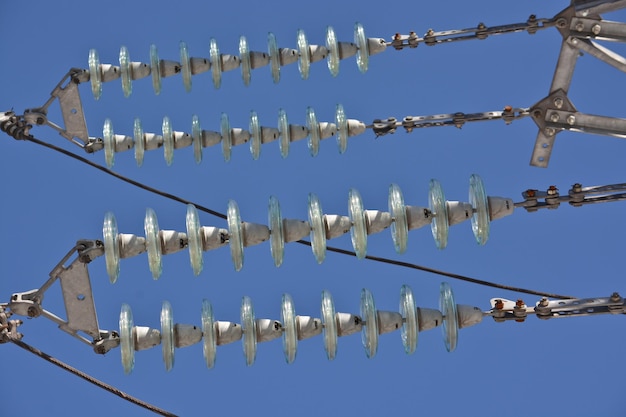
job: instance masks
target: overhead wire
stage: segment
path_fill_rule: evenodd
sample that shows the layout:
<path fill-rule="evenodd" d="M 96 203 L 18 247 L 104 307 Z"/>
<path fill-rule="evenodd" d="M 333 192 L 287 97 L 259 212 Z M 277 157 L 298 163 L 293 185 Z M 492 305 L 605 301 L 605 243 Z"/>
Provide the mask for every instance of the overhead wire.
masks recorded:
<path fill-rule="evenodd" d="M 52 144 L 40 140 L 31 135 L 22 137 L 23 139 L 55 151 L 88 165 L 131 185 L 180 203 L 194 205 L 198 210 L 222 219 L 226 220 L 227 216 L 223 213 L 216 211 L 180 197 L 160 190 L 129 178 L 91 161 L 81 156 Z M 559 299 L 573 299 L 577 297 L 510 286 L 470 277 L 420 265 L 366 254 L 365 258 L 372 261 L 417 270 L 447 277 L 483 286 L 544 297 Z M 355 252 L 339 248 L 328 246 L 326 251 L 357 257 Z M 311 247 L 311 242 L 304 240 L 298 240 L 297 243 Z"/>
<path fill-rule="evenodd" d="M 10 341 L 17 346 L 79 377 L 88 382 L 106 390 L 115 395 L 116 395 L 125 400 L 142 407 L 157 414 L 167 417 L 178 417 L 177 415 L 148 403 L 143 401 L 120 390 L 93 377 L 55 358 L 28 344 L 16 339 L 10 339 Z"/>

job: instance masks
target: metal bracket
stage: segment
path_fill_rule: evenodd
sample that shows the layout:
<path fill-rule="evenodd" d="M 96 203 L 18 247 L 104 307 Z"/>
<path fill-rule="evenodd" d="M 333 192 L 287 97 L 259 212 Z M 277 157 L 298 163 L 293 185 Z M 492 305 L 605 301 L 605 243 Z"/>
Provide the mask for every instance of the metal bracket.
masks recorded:
<path fill-rule="evenodd" d="M 87 128 L 78 85 L 88 79 L 88 75 L 85 70 L 73 68 L 68 72 L 51 92 L 51 96 L 43 106 L 36 108 L 26 109 L 23 116 L 15 116 L 20 120 L 22 124 L 26 124 L 29 128 L 35 125 L 39 126 L 44 125 L 48 125 L 71 142 L 84 149 L 90 153 L 103 147 L 98 147 L 98 139 L 89 137 Z M 47 115 L 49 106 L 58 98 L 64 123 L 65 128 L 58 125 L 48 119 Z M 15 137 L 20 139 L 3 128 L 3 130 Z"/>
<path fill-rule="evenodd" d="M 102 354 L 119 345 L 119 335 L 114 331 L 108 331 L 99 329 L 88 268 L 88 264 L 96 258 L 104 254 L 103 242 L 96 240 L 80 240 L 57 265 L 50 273 L 50 277 L 41 288 L 25 292 L 13 294 L 7 306 L 13 314 L 34 317 L 43 316 L 58 324 L 60 329 L 92 347 L 97 353 Z M 60 283 L 67 317 L 66 321 L 50 312 L 43 309 L 42 304 L 45 292 L 57 279 Z M 69 265 L 65 265 L 74 253 L 78 254 Z M 78 333 L 83 333 L 89 336 L 90 340 Z"/>

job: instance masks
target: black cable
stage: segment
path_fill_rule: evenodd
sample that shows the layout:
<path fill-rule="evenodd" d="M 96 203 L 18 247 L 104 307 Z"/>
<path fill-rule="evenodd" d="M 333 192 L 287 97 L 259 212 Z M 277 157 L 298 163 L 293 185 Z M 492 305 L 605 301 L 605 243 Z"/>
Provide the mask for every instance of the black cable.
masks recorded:
<path fill-rule="evenodd" d="M 121 180 L 135 186 L 169 199 L 185 204 L 193 204 L 197 209 L 222 219 L 226 220 L 227 216 L 219 212 L 210 209 L 206 207 L 201 206 L 172 194 L 167 193 L 141 183 L 121 175 L 117 173 L 78 155 L 54 145 L 41 141 L 31 136 L 30 136 L 23 139 L 56 151 L 89 165 Z"/>
<path fill-rule="evenodd" d="M 504 285 L 439 270 L 415 264 L 375 256 L 367 255 L 365 258 L 373 261 L 422 271 L 484 286 L 534 295 L 559 299 L 572 299 L 577 297 L 560 295 Z M 128 178 L 78 155 L 56 146 L 39 140 L 31 136 L 24 139 L 58 152 L 91 166 L 105 173 L 137 187 L 175 201 L 185 204 L 192 204 L 199 210 L 207 213 L 222 219 L 227 219 L 226 215 L 195 203 L 184 199 L 172 194 L 167 193 Z M 333 252 L 351 256 L 356 256 L 355 252 L 334 247 L 328 246 L 326 250 Z M 311 246 L 310 241 L 300 240 L 296 242 L 307 246 Z"/>
<path fill-rule="evenodd" d="M 387 264 L 418 270 L 459 280 L 489 287 L 540 296 L 558 299 L 574 299 L 578 297 L 575 297 L 543 292 L 505 285 L 482 280 L 461 275 L 407 262 L 401 261 L 369 255 L 365 255 L 365 259 Z M 352 251 L 331 247 L 327 247 L 328 251 L 356 257 L 356 253 Z M 311 242 L 301 240 L 296 242 L 311 247 Z"/>
<path fill-rule="evenodd" d="M 43 352 L 36 348 L 16 339 L 8 339 L 13 343 L 18 346 L 61 368 L 89 382 L 114 394 L 125 400 L 140 406 L 148 410 L 166 417 L 179 417 L 174 414 L 150 404 L 128 394 L 85 373 Z"/>

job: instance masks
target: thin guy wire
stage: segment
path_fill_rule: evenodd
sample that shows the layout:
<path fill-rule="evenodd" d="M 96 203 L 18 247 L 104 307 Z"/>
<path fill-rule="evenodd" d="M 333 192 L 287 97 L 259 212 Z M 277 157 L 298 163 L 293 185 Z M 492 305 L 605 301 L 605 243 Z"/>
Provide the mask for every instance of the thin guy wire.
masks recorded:
<path fill-rule="evenodd" d="M 24 139 L 63 154 L 93 167 L 105 173 L 137 187 L 175 201 L 185 204 L 192 204 L 199 210 L 225 220 L 228 219 L 226 215 L 177 196 L 146 185 L 117 173 L 78 155 L 49 143 L 44 142 L 33 137 L 29 136 Z M 377 262 L 399 266 L 422 271 L 484 286 L 522 293 L 558 299 L 573 299 L 577 297 L 544 292 L 509 286 L 482 280 L 419 265 L 375 256 L 368 255 L 364 258 Z M 356 256 L 355 252 L 334 247 L 328 246 L 326 250 L 333 252 L 351 256 Z M 310 242 L 305 240 L 298 240 L 297 243 L 308 246 L 312 246 Z"/>
<path fill-rule="evenodd" d="M 87 381 L 116 395 L 125 400 L 135 404 L 155 413 L 167 417 L 178 417 L 177 415 L 150 404 L 128 394 L 85 373 L 43 352 L 36 348 L 16 339 L 8 339 L 13 343 L 18 346 L 61 368 Z"/>

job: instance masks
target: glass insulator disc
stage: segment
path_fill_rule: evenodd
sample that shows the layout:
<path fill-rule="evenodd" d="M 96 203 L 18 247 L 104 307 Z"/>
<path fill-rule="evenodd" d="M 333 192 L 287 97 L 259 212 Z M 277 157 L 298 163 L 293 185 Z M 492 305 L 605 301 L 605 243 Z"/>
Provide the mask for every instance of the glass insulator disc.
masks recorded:
<path fill-rule="evenodd" d="M 91 49 L 89 52 L 88 63 L 90 79 L 91 89 L 95 100 L 97 100 L 101 97 L 102 89 L 102 77 L 100 63 L 98 54 L 96 49 Z"/>
<path fill-rule="evenodd" d="M 438 249 L 444 249 L 447 245 L 449 226 L 447 205 L 442 188 L 439 182 L 434 179 L 430 181 L 429 196 L 429 209 L 434 217 L 431 221 L 431 229 L 434 240 Z"/>
<path fill-rule="evenodd" d="M 161 326 L 161 339 L 163 360 L 165 365 L 166 371 L 170 371 L 174 365 L 174 359 L 175 339 L 174 330 L 173 313 L 171 305 L 168 301 L 163 301 L 160 320 Z"/>
<path fill-rule="evenodd" d="M 174 141 L 175 143 L 174 134 L 169 117 L 165 116 L 162 123 L 163 142 L 164 150 L 164 157 L 167 165 L 169 166 L 173 163 L 174 151 Z"/>
<path fill-rule="evenodd" d="M 332 76 L 335 77 L 338 75 L 339 71 L 340 58 L 339 53 L 339 47 L 336 36 L 334 30 L 331 26 L 328 26 L 326 32 L 326 47 L 328 51 L 328 55 L 327 60 L 329 70 Z"/>
<path fill-rule="evenodd" d="M 120 254 L 118 240 L 118 230 L 115 215 L 111 212 L 106 212 L 103 225 L 103 236 L 105 252 L 105 257 L 106 269 L 111 283 L 115 283 L 118 278 L 120 270 Z"/>
<path fill-rule="evenodd" d="M 121 75 L 122 86 L 123 92 L 125 97 L 129 97 L 132 92 L 132 74 L 131 63 L 128 50 L 126 46 L 122 46 L 120 50 L 119 59 Z"/>
<path fill-rule="evenodd" d="M 229 242 L 232 260 L 236 271 L 240 271 L 242 269 L 244 260 L 243 245 L 244 240 L 243 235 L 243 228 L 237 203 L 233 200 L 229 200 L 227 212 L 227 220 L 229 231 Z"/>
<path fill-rule="evenodd" d="M 160 276 L 162 271 L 162 250 L 159 227 L 156 214 L 152 208 L 147 208 L 144 223 L 144 227 L 146 243 L 146 248 L 148 256 L 149 267 L 153 277 L 156 281 Z"/>
<path fill-rule="evenodd" d="M 326 252 L 326 228 L 321 206 L 318 197 L 314 194 L 309 194 L 308 205 L 308 217 L 312 232 L 311 235 L 311 247 L 317 261 L 320 265 L 324 261 Z"/>
<path fill-rule="evenodd" d="M 241 313 L 241 319 L 243 327 L 243 348 L 247 366 L 253 366 L 256 357 L 257 343 L 257 333 L 256 322 L 252 302 L 250 298 L 245 295 L 242 300 Z"/>
<path fill-rule="evenodd" d="M 366 256 L 367 248 L 367 230 L 365 213 L 361 197 L 359 193 L 356 189 L 351 189 L 349 192 L 349 212 L 352 225 L 350 230 L 353 247 L 356 253 L 357 259 L 362 259 Z"/>
<path fill-rule="evenodd" d="M 282 320 L 284 330 L 282 335 L 283 347 L 286 362 L 289 364 L 293 363 L 296 357 L 298 337 L 297 336 L 297 328 L 295 310 L 291 296 L 288 294 L 283 294 L 281 308 L 281 322 Z"/>
<path fill-rule="evenodd" d="M 268 209 L 268 216 L 270 231 L 270 243 L 271 253 L 276 267 L 278 267 L 282 264 L 284 255 L 284 246 L 285 242 L 284 237 L 283 222 L 278 199 L 272 195 L 269 200 Z"/>
<path fill-rule="evenodd" d="M 104 123 L 103 130 L 103 138 L 105 158 L 106 165 L 110 168 L 114 166 L 115 150 L 115 136 L 111 120 L 107 118 Z"/>
<path fill-rule="evenodd" d="M 191 64 L 187 44 L 181 41 L 179 46 L 180 50 L 181 70 L 183 81 L 184 87 L 186 92 L 190 92 L 192 87 L 192 79 Z"/>
<path fill-rule="evenodd" d="M 368 358 L 373 358 L 377 352 L 378 342 L 378 316 L 372 294 L 368 289 L 363 288 L 361 293 L 360 312 L 361 316 L 365 323 L 362 327 L 362 343 Z"/>
<path fill-rule="evenodd" d="M 160 62 L 156 45 L 152 44 L 150 48 L 150 63 L 152 83 L 155 94 L 160 95 L 162 83 L 161 79 Z"/>
<path fill-rule="evenodd" d="M 203 268 L 202 240 L 198 212 L 194 205 L 188 203 L 187 207 L 186 218 L 186 225 L 190 262 L 195 276 L 199 275 Z"/>
<path fill-rule="evenodd" d="M 328 359 L 332 360 L 335 358 L 337 350 L 337 325 L 334 304 L 333 298 L 329 291 L 324 290 L 322 293 L 321 308 L 321 313 L 323 322 L 324 344 Z"/>
<path fill-rule="evenodd" d="M 406 208 L 401 190 L 399 186 L 395 184 L 391 184 L 389 190 L 388 207 L 393 219 L 390 227 L 393 241 L 396 252 L 401 254 L 406 251 L 408 238 L 408 221 L 406 212 Z"/>
<path fill-rule="evenodd" d="M 217 336 L 214 317 L 211 303 L 205 299 L 202 302 L 202 311 L 201 318 L 203 337 L 203 354 L 206 364 L 209 369 L 213 368 L 215 364 L 216 354 L 216 348 Z"/>
<path fill-rule="evenodd" d="M 134 358 L 135 346 L 133 334 L 133 329 L 134 325 L 132 312 L 130 306 L 126 303 L 122 304 L 119 320 L 120 338 L 121 358 L 123 367 L 125 374 L 130 374 L 134 367 Z"/>
<path fill-rule="evenodd" d="M 439 308 L 444 316 L 443 319 L 442 328 L 444 343 L 448 352 L 451 352 L 455 350 L 457 344 L 458 334 L 458 322 L 457 309 L 452 290 L 450 286 L 445 282 L 441 282 L 440 289 Z"/>
<path fill-rule="evenodd" d="M 471 220 L 472 230 L 478 244 L 483 246 L 487 241 L 489 236 L 490 226 L 490 220 L 488 199 L 481 176 L 474 174 L 470 178 L 469 201 L 473 208 L 473 213 Z"/>
<path fill-rule="evenodd" d="M 202 159 L 203 141 L 203 135 L 201 126 L 197 115 L 192 115 L 192 141 L 193 147 L 194 159 L 197 164 L 201 163 Z"/>
<path fill-rule="evenodd" d="M 418 327 L 416 306 L 414 300 L 411 288 L 407 285 L 403 285 L 401 288 L 399 310 L 404 320 L 401 329 L 401 336 L 404 347 L 407 354 L 412 354 L 416 350 L 418 339 Z"/>

